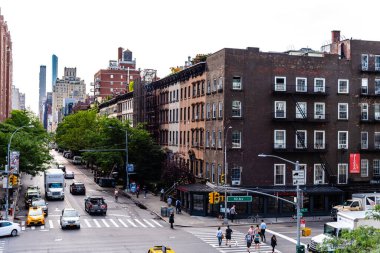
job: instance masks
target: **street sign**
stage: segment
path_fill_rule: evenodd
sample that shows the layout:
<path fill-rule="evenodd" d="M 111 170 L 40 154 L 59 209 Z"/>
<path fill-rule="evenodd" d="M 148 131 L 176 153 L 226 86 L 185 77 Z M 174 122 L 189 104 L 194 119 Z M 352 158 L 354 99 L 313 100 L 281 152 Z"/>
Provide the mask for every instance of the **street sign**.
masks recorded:
<path fill-rule="evenodd" d="M 294 170 L 292 171 L 293 181 L 293 185 L 304 185 L 305 183 L 305 171 L 303 170 Z"/>
<path fill-rule="evenodd" d="M 134 172 L 134 164 L 129 164 L 127 165 L 128 173 L 133 172 Z"/>
<path fill-rule="evenodd" d="M 227 202 L 252 202 L 252 196 L 227 196 Z"/>
<path fill-rule="evenodd" d="M 299 210 L 303 213 L 308 212 L 308 208 L 302 208 Z"/>
<path fill-rule="evenodd" d="M 293 179 L 293 185 L 304 185 L 305 184 L 305 180 L 303 179 Z"/>

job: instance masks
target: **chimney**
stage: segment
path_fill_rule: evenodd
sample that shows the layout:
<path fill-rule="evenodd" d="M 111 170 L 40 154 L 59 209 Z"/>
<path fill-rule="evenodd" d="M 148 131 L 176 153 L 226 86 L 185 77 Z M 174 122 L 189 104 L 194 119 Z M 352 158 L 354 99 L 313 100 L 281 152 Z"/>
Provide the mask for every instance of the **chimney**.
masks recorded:
<path fill-rule="evenodd" d="M 124 48 L 120 47 L 118 49 L 118 62 L 120 62 L 124 59 L 122 57 L 123 53 L 123 49 Z"/>
<path fill-rule="evenodd" d="M 340 31 L 336 30 L 333 30 L 332 33 L 332 43 L 338 43 L 340 40 Z"/>

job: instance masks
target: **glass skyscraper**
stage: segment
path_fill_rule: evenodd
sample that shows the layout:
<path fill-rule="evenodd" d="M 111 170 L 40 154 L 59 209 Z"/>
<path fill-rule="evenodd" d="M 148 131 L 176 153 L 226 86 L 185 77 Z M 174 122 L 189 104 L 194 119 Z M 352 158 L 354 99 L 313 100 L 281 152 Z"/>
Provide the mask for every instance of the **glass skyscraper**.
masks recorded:
<path fill-rule="evenodd" d="M 53 90 L 53 89 L 55 85 L 58 74 L 58 58 L 54 53 L 52 56 L 52 92 Z"/>

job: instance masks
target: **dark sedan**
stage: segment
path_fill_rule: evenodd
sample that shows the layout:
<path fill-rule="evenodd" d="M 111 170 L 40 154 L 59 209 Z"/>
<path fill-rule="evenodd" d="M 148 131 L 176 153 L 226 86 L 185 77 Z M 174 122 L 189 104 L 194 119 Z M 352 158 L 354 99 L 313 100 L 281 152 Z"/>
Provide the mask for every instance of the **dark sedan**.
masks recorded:
<path fill-rule="evenodd" d="M 80 194 L 85 195 L 86 193 L 86 189 L 84 183 L 78 182 L 73 182 L 70 186 L 70 193 L 74 195 L 75 194 Z"/>

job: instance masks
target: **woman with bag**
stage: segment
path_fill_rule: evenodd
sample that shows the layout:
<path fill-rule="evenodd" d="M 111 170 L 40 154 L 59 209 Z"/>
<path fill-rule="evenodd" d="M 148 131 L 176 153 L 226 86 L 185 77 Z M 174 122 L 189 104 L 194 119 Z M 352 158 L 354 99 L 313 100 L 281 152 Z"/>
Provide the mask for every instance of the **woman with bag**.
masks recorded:
<path fill-rule="evenodd" d="M 275 235 L 273 235 L 271 239 L 272 253 L 276 252 L 275 251 L 275 248 L 277 244 L 277 240 Z"/>
<path fill-rule="evenodd" d="M 220 227 L 218 227 L 218 230 L 216 236 L 217 237 L 219 246 L 221 246 L 223 238 L 223 234 Z"/>
<path fill-rule="evenodd" d="M 255 249 L 260 249 L 260 235 L 257 231 L 257 233 L 255 233 L 254 237 Z"/>
<path fill-rule="evenodd" d="M 249 233 L 247 233 L 245 237 L 245 238 L 247 245 L 247 252 L 250 252 L 250 248 L 252 243 L 252 235 Z"/>

